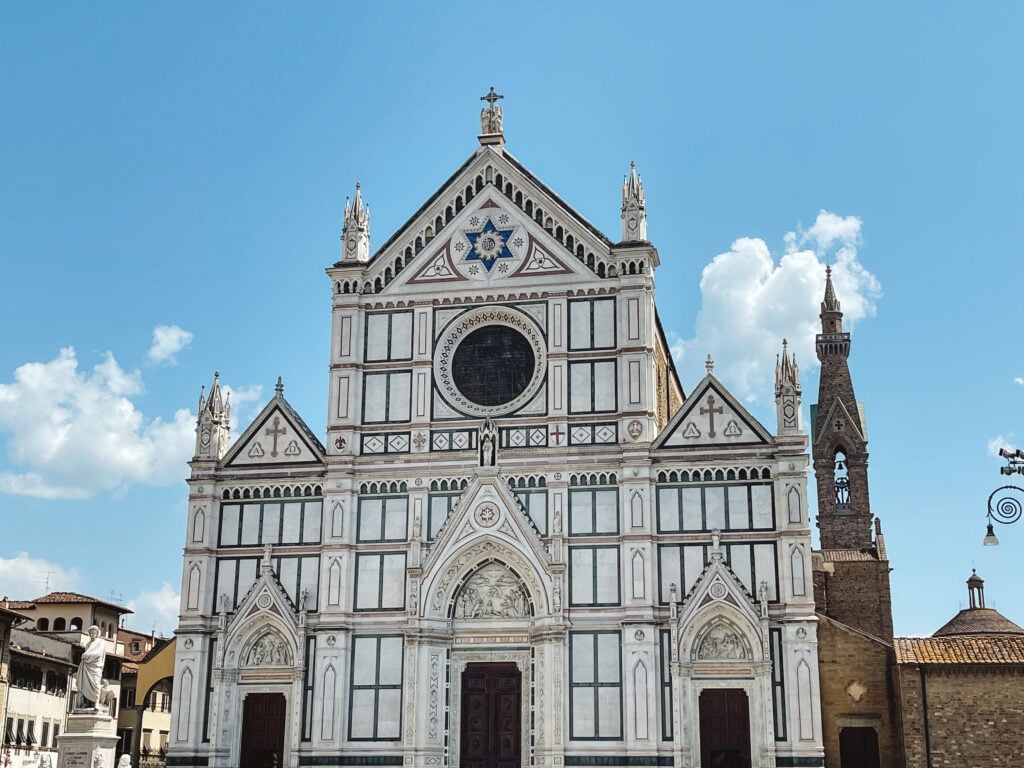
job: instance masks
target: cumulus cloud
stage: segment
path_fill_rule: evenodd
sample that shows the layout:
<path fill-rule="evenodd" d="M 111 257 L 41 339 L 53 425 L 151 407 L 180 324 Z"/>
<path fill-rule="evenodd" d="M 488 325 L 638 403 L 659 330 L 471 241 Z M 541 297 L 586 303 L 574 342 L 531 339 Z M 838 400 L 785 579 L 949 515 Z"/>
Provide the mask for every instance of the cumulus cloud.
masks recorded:
<path fill-rule="evenodd" d="M 80 578 L 77 569 L 70 569 L 44 559 L 32 557 L 26 552 L 19 552 L 14 557 L 6 558 L 0 557 L 0 595 L 19 600 L 32 599 L 39 597 L 50 591 L 75 591 L 78 587 Z"/>
<path fill-rule="evenodd" d="M 193 338 L 193 334 L 176 325 L 157 325 L 153 330 L 153 336 L 152 343 L 148 351 L 148 358 L 155 363 L 166 362 L 175 362 L 175 355 L 189 344 Z"/>
<path fill-rule="evenodd" d="M 1013 382 L 1019 385 L 1024 385 L 1024 377 L 1015 377 Z"/>
<path fill-rule="evenodd" d="M 134 612 L 125 619 L 128 627 L 139 632 L 147 632 L 156 631 L 157 635 L 170 636 L 177 624 L 180 601 L 180 595 L 169 583 L 164 582 L 159 590 L 141 592 L 138 596 L 128 601 L 126 607 Z"/>
<path fill-rule="evenodd" d="M 998 457 L 1000 449 L 1013 449 L 1014 445 L 1010 442 L 1013 437 L 1013 433 L 1010 433 L 1009 437 L 1005 437 L 1001 434 L 990 439 L 987 443 L 987 450 L 990 456 Z"/>
<path fill-rule="evenodd" d="M 738 238 L 727 252 L 718 254 L 703 270 L 700 286 L 702 299 L 696 322 L 696 336 L 691 339 L 672 338 L 672 350 L 683 378 L 684 388 L 689 389 L 704 375 L 704 359 L 710 352 L 715 362 L 715 373 L 735 393 L 753 404 L 772 400 L 775 359 L 784 336 L 803 370 L 818 364 L 814 351 L 814 336 L 820 329 L 819 315 L 827 262 L 832 265 L 833 282 L 844 313 L 844 328 L 851 328 L 860 320 L 873 314 L 882 289 L 877 279 L 857 261 L 862 222 L 857 216 L 842 216 L 822 210 L 808 229 L 798 228 L 784 236 L 784 251 L 777 260 L 763 239 L 751 237 Z"/>
<path fill-rule="evenodd" d="M 146 419 L 130 399 L 144 391 L 140 372 L 124 371 L 110 352 L 90 371 L 81 371 L 74 348 L 66 347 L 51 361 L 26 363 L 15 370 L 13 383 L 0 384 L 0 433 L 7 433 L 7 455 L 18 471 L 0 471 L 0 492 L 48 498 L 87 498 L 100 492 L 121 490 L 133 483 L 164 485 L 183 479 L 194 444 L 194 416 L 186 409 L 177 410 L 171 419 Z"/>

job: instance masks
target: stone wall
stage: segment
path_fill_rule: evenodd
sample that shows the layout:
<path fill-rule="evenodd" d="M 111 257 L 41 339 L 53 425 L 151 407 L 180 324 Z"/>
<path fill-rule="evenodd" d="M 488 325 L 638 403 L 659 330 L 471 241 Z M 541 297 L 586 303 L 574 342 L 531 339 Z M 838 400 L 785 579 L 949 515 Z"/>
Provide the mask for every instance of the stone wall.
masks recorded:
<path fill-rule="evenodd" d="M 854 628 L 890 643 L 893 636 L 890 583 L 888 561 L 866 559 L 857 561 L 843 561 L 824 564 L 824 573 L 815 573 L 815 592 L 817 608 L 826 615 Z"/>
<path fill-rule="evenodd" d="M 881 768 L 903 768 L 899 729 L 898 704 L 893 677 L 894 656 L 892 647 L 827 619 L 821 619 L 818 632 L 818 650 L 821 684 L 823 741 L 825 750 L 825 765 L 829 768 L 840 768 L 839 733 L 843 727 L 873 727 L 878 735 Z"/>
<path fill-rule="evenodd" d="M 1007 768 L 1020 766 L 1024 758 L 1024 666 L 925 666 L 923 682 L 920 665 L 901 664 L 898 672 L 900 697 L 903 711 L 903 737 L 906 747 L 906 768 Z"/>

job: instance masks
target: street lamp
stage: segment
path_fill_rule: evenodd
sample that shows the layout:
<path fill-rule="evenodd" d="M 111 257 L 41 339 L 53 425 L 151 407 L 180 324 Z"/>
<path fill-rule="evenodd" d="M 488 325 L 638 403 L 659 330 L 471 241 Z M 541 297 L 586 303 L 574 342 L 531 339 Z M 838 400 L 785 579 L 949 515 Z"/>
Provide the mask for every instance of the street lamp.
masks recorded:
<path fill-rule="evenodd" d="M 1020 519 L 1024 510 L 1024 488 L 1012 485 L 1006 485 L 996 489 L 988 498 L 987 521 L 986 535 L 983 540 L 983 546 L 995 546 L 1000 543 L 995 533 L 993 523 L 998 522 L 1004 524 L 1013 523 Z M 999 455 L 1007 460 L 1007 466 L 999 468 L 1002 475 L 1024 474 L 1024 450 L 1003 448 L 999 450 Z"/>

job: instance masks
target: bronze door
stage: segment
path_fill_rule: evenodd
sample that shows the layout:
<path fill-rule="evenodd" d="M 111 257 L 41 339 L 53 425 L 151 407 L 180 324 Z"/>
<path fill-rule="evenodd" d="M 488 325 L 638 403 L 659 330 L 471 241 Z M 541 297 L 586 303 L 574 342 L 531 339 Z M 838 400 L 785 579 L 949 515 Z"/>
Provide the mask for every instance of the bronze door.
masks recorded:
<path fill-rule="evenodd" d="M 283 694 L 275 693 L 251 693 L 244 699 L 240 760 L 240 768 L 282 768 L 286 709 L 286 702 Z"/>
<path fill-rule="evenodd" d="M 871 727 L 845 727 L 840 730 L 839 738 L 840 752 L 840 764 L 842 768 L 880 768 L 880 758 L 877 732 Z"/>
<path fill-rule="evenodd" d="M 701 768 L 747 768 L 751 765 L 749 711 L 746 693 L 740 689 L 706 689 L 700 693 L 699 704 L 701 760 Z"/>
<path fill-rule="evenodd" d="M 460 763 L 461 768 L 518 768 L 520 764 L 521 730 L 521 675 L 515 664 L 502 663 L 468 664 L 462 676 Z"/>

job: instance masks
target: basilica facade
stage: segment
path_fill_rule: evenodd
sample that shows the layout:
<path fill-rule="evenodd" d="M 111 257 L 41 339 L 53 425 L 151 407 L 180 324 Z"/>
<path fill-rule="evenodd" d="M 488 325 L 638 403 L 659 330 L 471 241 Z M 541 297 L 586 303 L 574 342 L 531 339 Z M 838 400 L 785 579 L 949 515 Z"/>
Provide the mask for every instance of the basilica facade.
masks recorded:
<path fill-rule="evenodd" d="M 326 271 L 332 288 L 330 367 L 326 377 L 327 434 L 314 435 L 278 388 L 256 419 L 233 441 L 219 381 L 201 396 L 189 491 L 169 766 L 487 766 L 823 766 L 824 758 L 807 484 L 808 460 L 798 369 L 783 345 L 776 372 L 777 424 L 761 425 L 715 375 L 710 357 L 702 380 L 681 386 L 654 306 L 658 250 L 647 240 L 644 190 L 634 167 L 621 187 L 621 231 L 615 241 L 597 230 L 506 150 L 500 107 L 492 90 L 482 114 L 478 148 L 377 251 L 370 251 L 370 217 L 359 187 L 345 209 L 341 259 Z"/>

